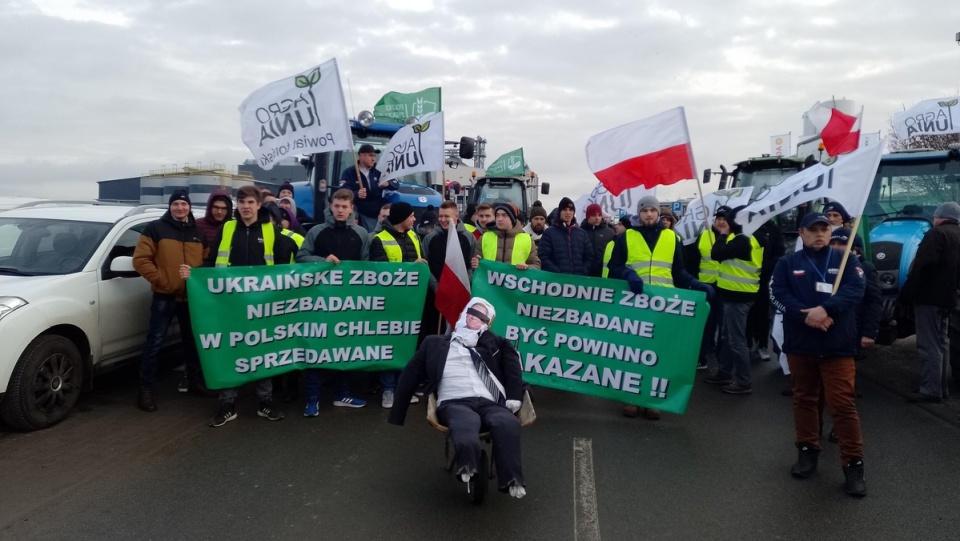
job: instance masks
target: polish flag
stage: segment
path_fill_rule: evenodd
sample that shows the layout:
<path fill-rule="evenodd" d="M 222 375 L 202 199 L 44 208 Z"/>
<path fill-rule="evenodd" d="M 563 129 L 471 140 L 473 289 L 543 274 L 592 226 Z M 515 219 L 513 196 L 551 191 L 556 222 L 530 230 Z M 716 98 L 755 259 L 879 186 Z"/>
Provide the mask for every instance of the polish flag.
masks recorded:
<path fill-rule="evenodd" d="M 826 152 L 831 156 L 836 156 L 854 151 L 859 147 L 861 127 L 862 107 L 860 114 L 853 116 L 844 113 L 835 108 L 827 107 L 818 102 L 806 114 L 808 119 L 814 124 L 818 131 Z"/>
<path fill-rule="evenodd" d="M 683 108 L 679 107 L 662 113 L 615 128 L 593 136 L 588 141 L 586 147 L 587 162 L 591 170 L 608 191 L 615 196 L 627 189 L 643 185 L 647 188 L 675 183 L 681 180 L 696 178 L 690 141 Z"/>
<path fill-rule="evenodd" d="M 451 222 L 448 226 L 446 252 L 444 265 L 435 294 L 435 306 L 447 321 L 451 328 L 454 327 L 459 317 L 471 298 L 467 269 L 463 257 L 459 240 L 459 235 L 456 230 L 456 223 Z"/>

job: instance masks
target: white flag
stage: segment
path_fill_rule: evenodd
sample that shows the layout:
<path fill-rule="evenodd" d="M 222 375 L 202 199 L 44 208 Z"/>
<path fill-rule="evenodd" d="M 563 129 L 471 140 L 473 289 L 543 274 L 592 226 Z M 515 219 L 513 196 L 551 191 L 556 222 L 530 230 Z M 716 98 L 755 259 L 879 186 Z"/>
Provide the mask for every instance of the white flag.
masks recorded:
<path fill-rule="evenodd" d="M 717 208 L 721 206 L 735 207 L 747 204 L 754 187 L 749 187 L 719 190 L 704 195 L 702 203 L 699 198 L 689 203 L 685 212 L 673 230 L 681 236 L 684 245 L 688 245 L 698 240 L 700 235 L 708 225 L 712 226 Z M 705 203 L 707 211 L 704 210 Z"/>
<path fill-rule="evenodd" d="M 595 203 L 600 205 L 604 216 L 610 216 L 616 219 L 622 216 L 630 216 L 637 213 L 636 205 L 643 196 L 655 196 L 655 189 L 649 189 L 642 186 L 627 189 L 615 197 L 603 184 L 598 183 L 592 191 L 579 197 L 574 203 L 576 211 L 575 216 L 579 223 L 583 223 L 585 216 L 585 210 L 588 205 Z"/>
<path fill-rule="evenodd" d="M 771 136 L 770 140 L 771 148 L 771 155 L 776 156 L 785 156 L 792 155 L 791 150 L 792 146 L 791 133 Z"/>
<path fill-rule="evenodd" d="M 415 123 L 403 126 L 395 133 L 381 154 L 375 167 L 382 172 L 381 180 L 389 180 L 419 172 L 444 171 L 444 135 L 443 112 L 425 114 Z"/>
<path fill-rule="evenodd" d="M 764 223 L 776 215 L 815 199 L 826 198 L 840 202 L 852 216 L 858 216 L 862 214 L 872 184 L 878 168 L 884 144 L 860 148 L 848 154 L 839 156 L 832 164 L 817 164 L 783 180 L 780 184 L 763 189 L 752 203 L 738 213 L 736 219 L 737 223 L 742 225 L 744 234 L 752 234 Z"/>
<path fill-rule="evenodd" d="M 350 149 L 353 145 L 336 60 L 332 59 L 320 65 L 293 76 L 269 84 L 253 92 L 239 107 L 241 118 L 241 138 L 263 169 L 269 170 L 281 159 L 287 156 Z"/>
<path fill-rule="evenodd" d="M 902 140 L 918 135 L 946 135 L 960 132 L 960 117 L 955 121 L 952 117 L 953 108 L 957 108 L 958 98 L 941 98 L 922 101 L 905 111 L 894 115 L 892 122 L 895 133 Z M 960 108 L 958 108 L 958 115 L 960 115 Z"/>

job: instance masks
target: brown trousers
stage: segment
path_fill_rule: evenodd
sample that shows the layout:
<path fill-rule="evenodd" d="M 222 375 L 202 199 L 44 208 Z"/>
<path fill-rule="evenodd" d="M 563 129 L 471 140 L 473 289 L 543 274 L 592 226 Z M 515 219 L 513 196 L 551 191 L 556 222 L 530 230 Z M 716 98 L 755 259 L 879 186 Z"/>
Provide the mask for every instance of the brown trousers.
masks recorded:
<path fill-rule="evenodd" d="M 787 354 L 791 375 L 795 429 L 795 443 L 808 445 L 815 449 L 820 449 L 821 420 L 819 402 L 822 388 L 824 397 L 834 423 L 834 430 L 839 441 L 841 462 L 845 465 L 855 458 L 863 458 L 863 445 L 858 414 L 855 401 L 855 363 L 853 357 L 824 358 Z"/>

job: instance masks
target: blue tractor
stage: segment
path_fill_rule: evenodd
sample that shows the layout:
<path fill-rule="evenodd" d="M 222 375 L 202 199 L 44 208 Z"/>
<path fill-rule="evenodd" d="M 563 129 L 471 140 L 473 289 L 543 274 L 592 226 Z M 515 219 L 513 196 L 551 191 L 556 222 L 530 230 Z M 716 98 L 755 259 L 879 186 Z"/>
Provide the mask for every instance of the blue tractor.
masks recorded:
<path fill-rule="evenodd" d="M 315 222 L 322 222 L 329 199 L 335 189 L 343 171 L 354 164 L 354 156 L 353 152 L 335 151 L 314 154 L 300 161 L 307 169 L 307 181 L 295 183 L 296 202 L 299 208 L 303 208 L 314 217 Z M 441 193 L 443 181 L 439 173 L 419 173 L 398 178 L 399 189 L 395 191 L 385 191 L 384 196 L 387 203 L 402 202 L 410 203 L 418 217 L 430 206 L 438 209 L 443 200 Z M 390 139 L 402 126 L 390 123 L 376 122 L 369 112 L 363 111 L 359 116 L 359 120 L 350 120 L 351 131 L 353 135 L 355 150 L 364 144 L 369 144 L 380 151 L 386 146 Z M 462 158 L 472 158 L 473 148 L 473 139 L 463 137 L 459 143 L 459 153 Z"/>
<path fill-rule="evenodd" d="M 891 153 L 882 157 L 864 212 L 861 230 L 868 231 L 869 256 L 878 269 L 884 307 L 878 344 L 890 345 L 895 339 L 907 337 L 915 333 L 912 309 L 899 305 L 898 297 L 923 236 L 932 226 L 934 210 L 943 202 L 960 200 L 960 149 L 944 150 L 913 150 Z M 960 311 L 955 309 L 951 318 L 951 362 L 955 378 L 960 378 Z"/>

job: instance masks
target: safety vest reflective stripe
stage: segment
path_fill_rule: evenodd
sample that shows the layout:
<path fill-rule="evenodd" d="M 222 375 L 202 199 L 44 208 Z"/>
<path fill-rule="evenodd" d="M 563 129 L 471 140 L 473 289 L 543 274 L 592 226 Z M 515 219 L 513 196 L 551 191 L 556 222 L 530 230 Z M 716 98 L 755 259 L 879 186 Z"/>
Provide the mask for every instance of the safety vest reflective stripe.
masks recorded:
<path fill-rule="evenodd" d="M 720 263 L 719 270 L 719 276 L 717 284 L 721 289 L 737 292 L 754 293 L 759 292 L 760 270 L 762 265 L 763 249 L 753 235 L 749 236 L 751 247 L 751 255 L 750 260 L 736 259 L 728 259 Z M 727 239 L 728 243 L 734 239 L 736 235 L 730 234 Z"/>
<path fill-rule="evenodd" d="M 389 262 L 403 262 L 403 253 L 399 244 L 388 230 L 381 230 L 375 237 L 380 239 L 380 240 Z M 419 240 L 416 235 L 412 230 L 408 230 L 407 235 L 413 243 L 417 255 L 417 259 L 421 259 L 421 252 Z"/>
<path fill-rule="evenodd" d="M 290 230 L 286 229 L 282 229 L 281 232 L 284 235 L 293 239 L 299 249 L 301 247 L 304 240 L 305 240 L 304 236 L 300 235 L 300 234 Z"/>
<path fill-rule="evenodd" d="M 464 223 L 464 227 L 468 232 L 473 233 L 476 231 L 476 227 L 472 225 Z"/>
<path fill-rule="evenodd" d="M 510 263 L 514 265 L 526 263 L 532 250 L 532 238 L 529 234 L 520 232 L 515 236 L 511 254 L 510 255 Z M 488 231 L 481 236 L 481 251 L 483 259 L 492 260 L 497 260 L 498 238 L 496 232 Z"/>
<path fill-rule="evenodd" d="M 230 265 L 229 260 L 233 237 L 236 230 L 237 220 L 231 220 L 223 224 L 221 243 L 218 248 L 217 257 L 215 261 L 215 267 L 226 267 Z M 264 260 L 266 265 L 274 265 L 274 229 L 273 224 L 267 223 L 260 223 L 264 242 Z"/>
<path fill-rule="evenodd" d="M 626 266 L 634 271 L 647 283 L 668 287 L 674 287 L 672 271 L 678 237 L 672 230 L 666 229 L 662 230 L 652 252 L 641 234 L 635 230 L 631 229 L 625 232 L 627 248 Z"/>
<path fill-rule="evenodd" d="M 700 282 L 712 284 L 717 282 L 719 275 L 719 262 L 712 259 L 710 255 L 712 248 L 716 241 L 714 230 L 710 229 L 701 234 L 698 244 L 698 248 L 701 255 L 701 260 L 698 278 Z"/>
<path fill-rule="evenodd" d="M 608 266 L 611 258 L 614 242 L 613 240 L 607 242 L 607 244 L 604 251 L 603 260 L 602 277 L 606 279 L 609 275 L 609 270 Z"/>

